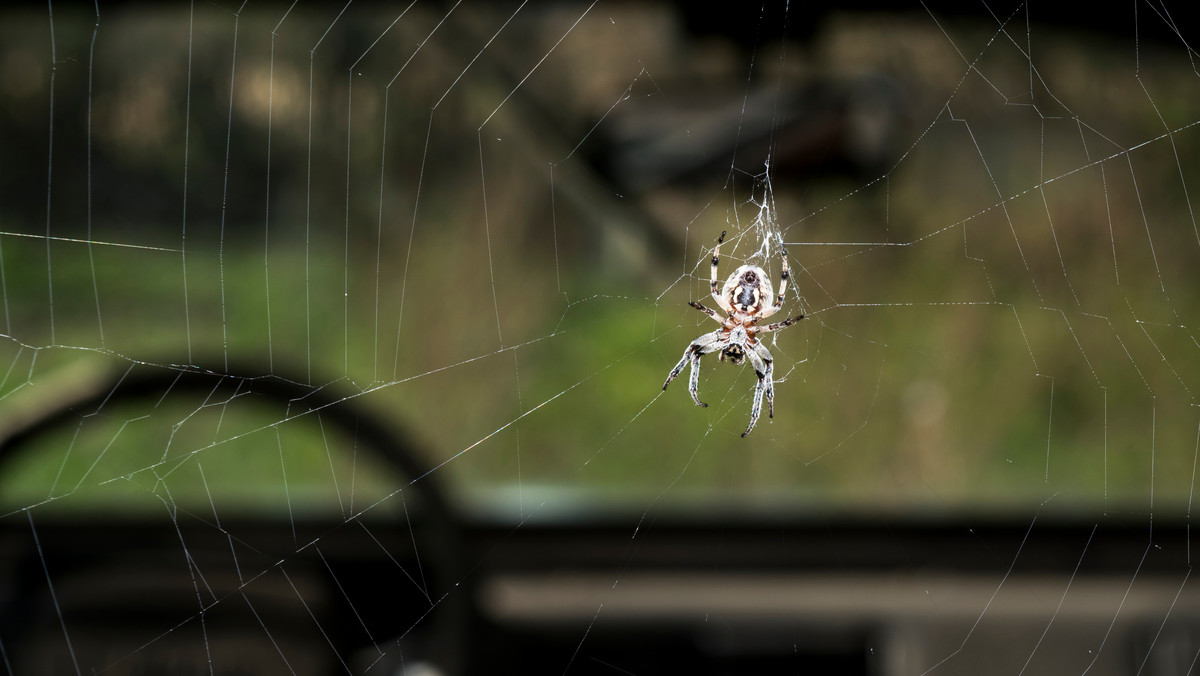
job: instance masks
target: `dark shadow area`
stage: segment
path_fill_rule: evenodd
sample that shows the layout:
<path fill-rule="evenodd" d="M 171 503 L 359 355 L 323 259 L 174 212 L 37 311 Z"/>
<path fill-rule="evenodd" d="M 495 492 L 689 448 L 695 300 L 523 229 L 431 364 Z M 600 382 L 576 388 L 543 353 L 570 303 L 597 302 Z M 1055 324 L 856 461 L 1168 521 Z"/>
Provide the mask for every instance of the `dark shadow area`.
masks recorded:
<path fill-rule="evenodd" d="M 491 673 L 497 663 L 521 673 L 610 673 L 781 674 L 807 670 L 846 674 L 904 674 L 914 655 L 928 657 L 976 634 L 960 661 L 992 674 L 1013 657 L 1004 640 L 1054 629 L 1056 641 L 1039 649 L 1036 665 L 1064 674 L 1089 663 L 1074 649 L 1110 618 L 1089 614 L 1089 604 L 1125 588 L 1124 610 L 1109 626 L 1104 673 L 1120 673 L 1143 662 L 1151 645 L 1161 661 L 1200 650 L 1196 593 L 1179 586 L 1178 570 L 1190 557 L 1187 523 L 1158 522 L 1151 537 L 1140 519 L 915 515 L 872 513 L 799 516 L 732 510 L 674 512 L 669 509 L 517 524 L 495 515 L 465 512 L 448 501 L 406 437 L 333 388 L 310 389 L 277 376 L 246 380 L 201 371 L 175 372 L 151 369 L 127 375 L 91 397 L 31 420 L 0 447 L 0 463 L 10 459 L 29 442 L 102 406 L 181 393 L 272 399 L 286 404 L 293 417 L 320 414 L 324 423 L 352 429 L 357 451 L 377 454 L 411 481 L 401 491 L 407 496 L 403 519 L 361 516 L 346 520 L 214 518 L 179 512 L 170 520 L 6 517 L 0 538 L 5 656 L 15 673 L 59 673 L 101 664 L 109 674 L 192 673 L 220 663 L 215 673 L 405 673 L 406 668 L 470 674 Z M 949 584 L 957 597 L 922 607 L 920 588 L 927 583 Z M 1072 603 L 1055 607 L 1046 592 L 1060 593 L 1065 579 Z M 1173 616 L 1163 624 L 1161 602 L 1172 595 Z M 1145 673 L 1172 673 L 1170 662 Z"/>

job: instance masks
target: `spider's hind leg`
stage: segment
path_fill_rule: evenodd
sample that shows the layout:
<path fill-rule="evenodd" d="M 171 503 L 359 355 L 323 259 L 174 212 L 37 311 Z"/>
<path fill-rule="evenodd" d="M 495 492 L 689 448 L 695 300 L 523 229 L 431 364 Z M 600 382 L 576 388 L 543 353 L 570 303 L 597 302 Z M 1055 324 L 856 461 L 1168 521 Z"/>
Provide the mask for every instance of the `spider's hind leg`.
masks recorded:
<path fill-rule="evenodd" d="M 771 354 L 761 342 L 756 342 L 751 352 L 761 359 L 764 366 L 763 370 L 759 372 L 762 378 L 765 382 L 764 391 L 768 406 L 768 412 L 769 418 L 773 418 L 773 401 L 774 397 L 773 374 L 773 358 Z"/>
<path fill-rule="evenodd" d="M 686 349 L 680 360 L 672 370 L 663 385 L 664 392 L 672 380 L 678 376 L 686 364 L 691 363 L 691 370 L 689 382 L 689 392 L 697 406 L 704 407 L 708 406 L 699 399 L 698 393 L 700 356 L 722 349 L 728 343 L 720 338 L 720 331 L 715 331 L 694 340 Z"/>
<path fill-rule="evenodd" d="M 765 394 L 767 400 L 769 417 L 773 418 L 773 362 L 770 354 L 761 343 L 756 343 L 746 354 L 755 370 L 758 380 L 755 390 L 749 425 L 746 430 L 741 436 L 745 437 L 753 430 L 761 414 L 762 401 Z"/>

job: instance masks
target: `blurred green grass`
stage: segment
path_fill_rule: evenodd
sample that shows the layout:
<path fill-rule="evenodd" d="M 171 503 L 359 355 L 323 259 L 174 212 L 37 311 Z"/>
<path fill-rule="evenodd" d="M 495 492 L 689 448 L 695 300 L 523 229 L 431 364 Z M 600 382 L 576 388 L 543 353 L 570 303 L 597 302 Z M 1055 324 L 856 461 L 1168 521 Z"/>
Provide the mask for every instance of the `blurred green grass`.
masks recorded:
<path fill-rule="evenodd" d="M 507 105 L 483 132 L 478 123 L 512 87 L 472 69 L 435 115 L 427 107 L 460 71 L 447 63 L 416 68 L 387 99 L 389 130 L 383 138 L 381 75 L 394 69 L 400 44 L 385 45 L 346 88 L 345 73 L 318 59 L 317 136 L 308 138 L 303 84 L 310 62 L 300 39 L 272 45 L 266 15 L 247 19 L 238 58 L 244 83 L 263 73 L 276 47 L 270 165 L 261 107 L 236 110 L 228 205 L 219 198 L 228 86 L 229 21 L 209 15 L 192 33 L 214 56 L 197 67 L 190 156 L 192 210 L 181 228 L 181 194 L 154 196 L 166 205 L 150 223 L 139 206 L 107 205 L 96 213 L 93 243 L 0 236 L 7 307 L 0 362 L 14 365 L 0 395 L 22 397 L 80 359 L 118 374 L 130 365 L 258 363 L 254 377 L 272 373 L 317 386 L 333 381 L 366 394 L 354 402 L 404 428 L 460 494 L 510 487 L 599 491 L 644 506 L 647 500 L 764 500 L 861 508 L 1010 508 L 1055 499 L 1057 506 L 1141 511 L 1184 508 L 1191 500 L 1196 436 L 1196 245 L 1185 186 L 1196 186 L 1196 81 L 1180 51 L 1148 49 L 1139 61 L 1111 58 L 1106 42 L 1054 31 L 1037 32 L 1039 70 L 1058 101 L 1037 90 L 1039 110 L 995 91 L 1026 92 L 1030 65 L 1011 50 L 988 50 L 975 66 L 991 80 L 968 77 L 941 35 L 925 24 L 851 17 L 823 28 L 810 55 L 760 66 L 764 76 L 797 65 L 837 78 L 856 64 L 898 79 L 910 100 L 905 140 L 916 143 L 881 181 L 812 178 L 776 182 L 775 197 L 794 275 L 786 311 L 810 316 L 768 343 L 777 360 L 776 414 L 742 441 L 754 380 L 751 371 L 705 360 L 700 389 L 710 408 L 694 408 L 682 380 L 660 395 L 661 381 L 688 342 L 712 326 L 685 302 L 707 297 L 707 252 L 720 230 L 731 229 L 722 276 L 758 248 L 744 225 L 755 209 L 743 187 L 662 188 L 635 196 L 565 198 L 590 175 L 582 157 L 545 170 L 571 153 Z M 286 446 L 273 439 L 279 412 L 231 411 L 218 427 L 194 401 L 147 413 L 115 411 L 38 443 L 4 472 L 0 486 L 8 510 L 54 497 L 67 506 L 205 504 L 211 499 L 276 511 L 286 504 L 333 510 L 351 473 L 362 502 L 384 497 L 407 480 L 365 460 L 346 465 L 347 440 L 322 438 L 311 419 L 288 423 Z M 126 127 L 97 120 L 95 147 L 136 186 L 182 186 L 179 110 L 171 110 L 161 144 L 131 148 Z M 180 26 L 181 15 L 157 14 L 105 22 L 97 110 L 136 104 L 130 87 L 148 72 L 114 36 Z M 676 246 L 664 253 L 639 240 L 625 246 L 595 221 L 612 212 L 611 201 L 654 213 Z M 572 53 L 567 51 L 526 84 L 533 101 L 572 98 Z M 609 43 L 583 40 L 603 34 L 600 24 L 577 35 L 586 56 L 602 52 L 630 78 L 634 59 Z M 659 55 L 660 94 L 684 96 L 693 72 Z M 578 142 L 596 115 L 562 108 L 550 110 L 569 142 Z M 77 183 L 55 187 L 56 214 L 79 214 L 87 198 Z M 183 95 L 181 70 L 163 70 L 161 86 L 174 109 Z M 78 130 L 71 126 L 57 159 L 79 171 Z M 981 44 L 995 29 L 968 23 L 953 29 L 964 45 Z M 42 234 L 46 226 L 12 209 L 6 231 Z M 535 42 L 497 45 L 518 62 L 547 52 Z M 422 56 L 474 53 L 448 37 L 421 50 Z M 53 216 L 50 232 L 78 235 L 80 221 Z M 154 44 L 164 61 L 179 62 L 184 45 Z M 807 242 L 898 243 L 877 247 L 818 246 Z M 171 184 L 144 178 L 146 166 L 171 174 Z M 433 17 L 421 13 L 403 35 L 415 36 Z M 44 128 L 47 112 L 34 104 L 28 118 Z M 60 92 L 60 111 L 87 100 Z M 1141 83 L 1153 99 L 1118 94 Z M 596 94 L 601 113 L 620 90 Z M 59 36 L 86 45 L 88 30 Z M 80 78 L 78 62 L 57 86 Z M 298 15 L 305 35 L 320 24 Z M 352 32 L 342 50 L 364 47 Z M 13 39 L 10 56 L 31 43 Z"/>

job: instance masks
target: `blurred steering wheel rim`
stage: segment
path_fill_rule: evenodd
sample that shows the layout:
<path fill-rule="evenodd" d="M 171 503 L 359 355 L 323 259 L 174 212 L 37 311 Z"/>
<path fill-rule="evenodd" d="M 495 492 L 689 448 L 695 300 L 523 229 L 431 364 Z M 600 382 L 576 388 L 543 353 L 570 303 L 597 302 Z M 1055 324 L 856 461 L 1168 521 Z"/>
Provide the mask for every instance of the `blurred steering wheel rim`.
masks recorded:
<path fill-rule="evenodd" d="M 121 403 L 162 397 L 169 393 L 211 394 L 223 381 L 238 382 L 239 394 L 254 394 L 284 405 L 302 401 L 310 411 L 320 411 L 322 425 L 329 423 L 356 442 L 356 447 L 374 451 L 387 464 L 411 480 L 403 490 L 414 490 L 423 506 L 421 531 L 433 534 L 420 547 L 421 557 L 441 588 L 453 590 L 438 599 L 432 612 L 430 649 L 426 650 L 437 673 L 451 676 L 462 672 L 464 657 L 463 647 L 470 644 L 472 596 L 469 587 L 462 583 L 465 574 L 466 551 L 461 520 L 431 470 L 420 462 L 418 453 L 393 419 L 385 423 L 376 415 L 353 403 L 356 393 L 343 391 L 334 383 L 314 387 L 289 378 L 276 369 L 266 376 L 240 376 L 232 374 L 257 372 L 251 364 L 231 364 L 218 370 L 200 366 L 170 367 L 138 364 L 121 374 L 108 373 L 66 393 L 52 405 L 29 411 L 0 432 L 0 472 L 32 440 L 61 426 L 75 423 L 82 415 Z M 390 639 L 377 639 L 379 646 L 388 643 Z"/>

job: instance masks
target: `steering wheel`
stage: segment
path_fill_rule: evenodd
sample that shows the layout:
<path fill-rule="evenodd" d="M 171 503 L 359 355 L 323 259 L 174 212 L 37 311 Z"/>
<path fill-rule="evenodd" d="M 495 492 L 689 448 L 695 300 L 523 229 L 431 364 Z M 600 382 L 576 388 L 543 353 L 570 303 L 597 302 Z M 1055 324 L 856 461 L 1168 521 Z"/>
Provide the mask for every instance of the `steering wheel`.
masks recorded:
<path fill-rule="evenodd" d="M 392 420 L 385 422 L 361 406 L 359 398 L 334 386 L 311 387 L 277 374 L 248 378 L 227 374 L 256 372 L 251 368 L 202 369 L 137 366 L 120 376 L 65 390 L 52 405 L 29 411 L 0 432 L 0 466 L 10 470 L 23 451 L 46 448 L 55 435 L 77 428 L 66 454 L 90 431 L 83 422 L 130 406 L 151 412 L 138 425 L 160 425 L 171 439 L 181 423 L 161 413 L 164 400 L 182 401 L 182 411 L 210 410 L 221 416 L 227 406 L 283 409 L 248 426 L 262 431 L 296 423 L 320 434 L 332 454 L 329 438 L 373 454 L 401 477 L 394 489 L 373 505 L 323 520 L 293 513 L 289 519 L 252 519 L 210 501 L 211 511 L 181 509 L 164 500 L 169 518 L 123 517 L 51 510 L 52 503 L 16 509 L 0 520 L 0 574 L 7 570 L 14 593 L 0 596 L 0 640 L 16 673 L 106 672 L 117 673 L 177 672 L 185 663 L 246 673 L 358 673 L 385 673 L 420 661 L 430 673 L 453 674 L 461 671 L 474 603 L 465 580 L 465 556 L 461 525 L 431 469 Z M 188 460 L 186 453 L 147 469 L 163 475 Z M 275 453 L 283 461 L 283 442 Z"/>

